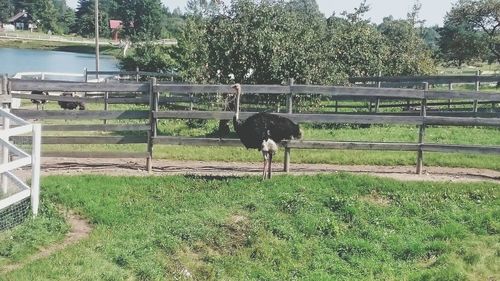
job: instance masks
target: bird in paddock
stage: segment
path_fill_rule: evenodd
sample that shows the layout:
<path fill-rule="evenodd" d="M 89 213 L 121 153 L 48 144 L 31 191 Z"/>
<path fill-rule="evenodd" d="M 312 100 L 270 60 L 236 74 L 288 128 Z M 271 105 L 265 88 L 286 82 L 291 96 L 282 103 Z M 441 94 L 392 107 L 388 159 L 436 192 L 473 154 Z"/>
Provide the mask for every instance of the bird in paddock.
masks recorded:
<path fill-rule="evenodd" d="M 85 110 L 85 105 L 83 102 L 73 101 L 58 101 L 59 106 L 63 109 L 73 110 L 77 108 L 78 106 L 79 110 Z M 65 92 L 61 94 L 61 96 L 66 97 L 74 97 L 74 94 L 70 92 Z"/>
<path fill-rule="evenodd" d="M 236 91 L 236 105 L 235 114 L 233 118 L 233 125 L 235 130 L 241 141 L 247 149 L 253 148 L 262 152 L 264 159 L 263 178 L 272 178 L 272 156 L 278 149 L 278 144 L 283 140 L 300 139 L 302 136 L 299 126 L 287 118 L 274 114 L 263 112 L 255 114 L 243 121 L 239 118 L 240 110 L 240 97 L 242 93 L 240 84 L 236 84 L 232 86 Z"/>
<path fill-rule="evenodd" d="M 40 105 L 42 110 L 44 109 L 44 104 L 48 101 L 45 99 L 31 99 L 31 102 L 37 106 L 37 110 L 39 110 Z M 47 92 L 42 91 L 34 90 L 36 91 L 31 91 L 31 95 L 47 95 L 48 97 L 49 93 Z"/>

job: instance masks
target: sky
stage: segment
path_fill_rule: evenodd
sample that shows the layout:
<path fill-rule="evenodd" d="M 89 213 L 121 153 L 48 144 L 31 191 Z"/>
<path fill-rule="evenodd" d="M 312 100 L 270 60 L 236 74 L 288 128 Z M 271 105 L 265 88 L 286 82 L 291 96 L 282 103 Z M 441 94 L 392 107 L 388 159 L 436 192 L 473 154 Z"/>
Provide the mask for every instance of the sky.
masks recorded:
<path fill-rule="evenodd" d="M 397 19 L 402 18 L 406 18 L 407 13 L 411 10 L 415 0 L 367 0 L 367 3 L 371 8 L 367 15 L 373 23 L 380 23 L 384 17 L 391 15 Z M 442 26 L 444 17 L 447 11 L 451 10 L 452 4 L 458 2 L 456 0 L 420 0 L 422 7 L 420 13 L 420 18 L 426 21 L 425 25 L 429 26 L 436 25 Z M 362 0 L 316 0 L 321 11 L 328 17 L 334 12 L 338 15 L 345 10 L 350 11 L 359 6 Z M 178 7 L 183 11 L 188 0 L 162 0 L 163 4 L 170 8 L 172 10 Z M 77 0 L 67 0 L 68 5 L 73 8 L 76 8 Z"/>

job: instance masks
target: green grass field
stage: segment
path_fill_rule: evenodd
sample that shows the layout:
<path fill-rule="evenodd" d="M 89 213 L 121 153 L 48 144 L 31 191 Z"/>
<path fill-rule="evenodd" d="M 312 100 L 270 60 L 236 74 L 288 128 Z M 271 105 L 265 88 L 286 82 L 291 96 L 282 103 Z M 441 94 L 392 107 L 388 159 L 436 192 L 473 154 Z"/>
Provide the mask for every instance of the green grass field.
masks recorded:
<path fill-rule="evenodd" d="M 60 241 L 68 228 L 56 209 L 71 208 L 89 219 L 94 228 L 90 237 L 51 256 L 26 265 L 20 269 L 0 276 L 2 280 L 51 280 L 323 280 L 498 280 L 500 276 L 500 185 L 491 183 L 443 183 L 401 182 L 364 176 L 337 174 L 328 176 L 280 177 L 262 183 L 257 177 L 231 178 L 161 177 L 153 178 L 90 176 L 69 177 L 55 176 L 44 178 L 42 185 L 42 211 L 40 217 L 14 229 L 0 233 L 0 266 L 22 261 L 43 246 Z"/>

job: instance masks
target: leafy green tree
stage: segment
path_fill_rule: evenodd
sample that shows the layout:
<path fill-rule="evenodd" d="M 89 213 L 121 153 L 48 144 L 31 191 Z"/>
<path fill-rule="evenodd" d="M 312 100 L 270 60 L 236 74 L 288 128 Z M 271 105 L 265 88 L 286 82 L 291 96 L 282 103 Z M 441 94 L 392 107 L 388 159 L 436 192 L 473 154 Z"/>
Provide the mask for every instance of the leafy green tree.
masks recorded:
<path fill-rule="evenodd" d="M 122 69 L 129 70 L 135 70 L 137 66 L 143 71 L 147 71 L 164 73 L 171 72 L 175 66 L 175 62 L 170 55 L 171 47 L 154 44 L 146 44 L 138 46 L 134 50 L 134 54 L 121 59 L 120 64 Z"/>
<path fill-rule="evenodd" d="M 288 82 L 288 78 L 295 78 L 298 83 L 312 82 L 319 77 L 314 75 L 319 59 L 317 53 L 321 46 L 321 37 L 315 35 L 325 30 L 325 21 L 322 15 L 315 15 L 305 10 L 298 10 L 293 7 L 294 3 L 287 3 L 280 1 L 266 1 L 258 2 L 242 0 L 233 2 L 231 6 L 223 9 L 223 13 L 210 17 L 207 26 L 207 38 L 209 49 L 208 70 L 213 76 L 218 72 L 222 73 L 223 81 L 230 74 L 234 74 L 235 80 L 250 83 L 277 83 Z"/>
<path fill-rule="evenodd" d="M 418 30 L 414 27 L 412 23 L 406 20 L 393 20 L 387 17 L 379 27 L 379 29 L 385 38 L 388 49 L 388 54 L 384 61 L 382 72 L 385 75 L 395 76 L 402 75 L 417 75 L 430 74 L 435 72 L 435 63 L 432 57 L 432 53 L 420 36 Z"/>
<path fill-rule="evenodd" d="M 439 32 L 441 36 L 439 41 L 440 53 L 440 59 L 449 65 L 461 66 L 465 63 L 468 63 L 474 60 L 481 60 L 487 56 L 488 50 L 487 40 L 484 33 L 475 31 L 472 26 L 465 24 L 455 25 L 447 20 Z"/>
<path fill-rule="evenodd" d="M 166 7 L 164 9 L 165 18 L 164 16 L 163 29 L 162 38 L 171 38 L 180 36 L 183 27 L 184 27 L 186 19 L 179 8 L 174 9 L 172 12 Z"/>
<path fill-rule="evenodd" d="M 190 82 L 203 83 L 209 81 L 209 74 L 207 70 L 208 60 L 208 44 L 206 38 L 206 20 L 198 15 L 191 14 L 187 16 L 186 22 L 178 38 L 178 43 L 174 50 L 173 54 L 179 74 L 183 77 L 183 80 Z"/>
<path fill-rule="evenodd" d="M 75 24 L 73 28 L 74 32 L 82 36 L 89 37 L 94 37 L 95 31 L 95 0 L 79 0 L 77 9 L 76 13 L 76 17 Z M 99 33 L 100 37 L 110 37 L 109 21 L 108 12 L 104 9 L 99 8 Z M 99 0 L 99 5 L 101 2 Z"/>
<path fill-rule="evenodd" d="M 421 30 L 421 37 L 424 41 L 425 43 L 431 51 L 433 55 L 433 57 L 435 57 L 439 56 L 440 48 L 439 44 L 441 36 L 439 32 L 440 28 L 436 25 L 435 26 L 429 27 L 422 27 Z"/>
<path fill-rule="evenodd" d="M 37 0 L 16 0 L 18 1 L 13 1 L 14 7 L 15 12 L 22 11 L 20 10 L 25 10 L 32 14 L 33 10 L 33 6 L 36 1 Z"/>
<path fill-rule="evenodd" d="M 74 26 L 76 22 L 76 18 L 75 11 L 68 7 L 67 8 L 63 10 L 59 17 L 59 22 L 62 29 L 63 33 L 67 34 L 71 32 L 72 27 Z"/>
<path fill-rule="evenodd" d="M 327 39 L 330 49 L 324 52 L 329 58 L 329 63 L 337 65 L 337 71 L 340 75 L 345 77 L 354 76 L 373 76 L 377 75 L 383 65 L 383 61 L 386 56 L 387 50 L 384 38 L 376 28 L 366 20 L 363 19 L 365 13 L 370 9 L 363 1 L 360 6 L 351 13 L 347 12 L 342 13 L 344 18 L 335 17 L 335 16 L 330 17 L 328 27 L 328 35 Z"/>
<path fill-rule="evenodd" d="M 236 82 L 251 83 L 287 83 L 289 78 L 294 78 L 297 83 L 328 84 L 346 83 L 348 76 L 376 76 L 381 69 L 387 75 L 425 74 L 434 71 L 434 63 L 429 49 L 421 37 L 421 32 L 408 21 L 387 20 L 378 28 L 363 18 L 370 7 L 364 2 L 351 13 L 345 11 L 340 18 L 334 15 L 327 19 L 320 12 L 315 0 L 294 0 L 290 1 L 272 0 L 263 1 L 247 0 L 233 0 L 228 6 L 218 1 L 190 0 L 188 4 L 188 12 L 182 31 L 178 37 L 178 45 L 170 55 L 176 60 L 176 67 L 185 80 L 193 82 L 226 83 Z"/>
<path fill-rule="evenodd" d="M 13 15 L 14 11 L 14 6 L 12 2 L 12 0 L 0 0 L 0 23 L 4 22 Z"/>
<path fill-rule="evenodd" d="M 66 34 L 70 32 L 76 20 L 75 11 L 69 7 L 67 5 L 65 0 L 53 0 L 54 6 L 56 10 L 57 15 L 58 15 L 57 19 L 58 29 L 61 33 L 65 33 Z"/>
<path fill-rule="evenodd" d="M 117 12 L 119 18 L 123 23 L 123 35 L 133 41 L 145 41 L 160 38 L 162 33 L 162 24 L 164 15 L 162 5 L 160 0 L 145 0 L 139 1 L 121 0 L 117 0 L 118 7 Z"/>
<path fill-rule="evenodd" d="M 490 51 L 499 63 L 500 61 L 500 1 L 496 0 L 459 0 L 452 8 L 450 12 L 446 16 L 446 21 L 450 23 L 453 26 L 469 26 L 478 32 L 483 32 Z"/>
<path fill-rule="evenodd" d="M 50 31 L 58 33 L 62 32 L 59 26 L 57 21 L 58 17 L 57 12 L 52 0 L 38 0 L 33 3 L 32 9 L 32 17 L 37 23 L 38 28 L 45 32 Z"/>

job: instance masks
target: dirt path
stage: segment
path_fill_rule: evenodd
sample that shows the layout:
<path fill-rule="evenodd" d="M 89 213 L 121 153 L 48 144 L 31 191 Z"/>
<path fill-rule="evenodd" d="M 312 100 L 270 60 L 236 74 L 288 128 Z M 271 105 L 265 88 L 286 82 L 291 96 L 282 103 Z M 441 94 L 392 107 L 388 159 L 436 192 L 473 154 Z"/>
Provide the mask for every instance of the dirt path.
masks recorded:
<path fill-rule="evenodd" d="M 42 165 L 42 175 L 69 175 L 92 174 L 143 176 L 179 175 L 228 176 L 260 175 L 262 163 L 219 162 L 153 160 L 153 173 L 149 175 L 145 169 L 145 160 L 139 159 L 122 159 L 64 158 L 43 158 Z M 292 175 L 307 175 L 344 172 L 373 175 L 407 181 L 449 181 L 453 182 L 472 181 L 491 181 L 500 183 L 500 171 L 482 169 L 464 168 L 425 167 L 423 175 L 415 175 L 415 166 L 354 166 L 319 164 L 291 164 Z M 282 168 L 282 163 L 276 163 L 273 170 L 275 175 L 283 175 Z"/>
<path fill-rule="evenodd" d="M 70 231 L 66 235 L 63 241 L 56 244 L 52 244 L 45 248 L 40 249 L 37 253 L 29 257 L 21 262 L 8 265 L 0 269 L 0 273 L 7 273 L 19 269 L 32 262 L 49 256 L 54 253 L 59 251 L 89 236 L 92 229 L 91 225 L 85 219 L 78 215 L 68 210 L 65 215 L 67 221 L 70 226 Z"/>

